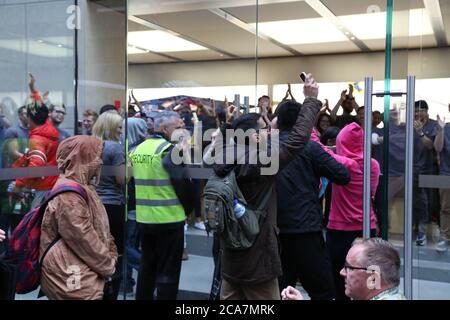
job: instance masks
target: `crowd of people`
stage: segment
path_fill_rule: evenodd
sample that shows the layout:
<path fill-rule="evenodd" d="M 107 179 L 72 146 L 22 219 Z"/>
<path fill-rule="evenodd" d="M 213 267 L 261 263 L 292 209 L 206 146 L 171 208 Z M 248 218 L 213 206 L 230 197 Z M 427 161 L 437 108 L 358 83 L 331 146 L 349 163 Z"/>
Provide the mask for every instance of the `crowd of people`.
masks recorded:
<path fill-rule="evenodd" d="M 211 299 L 303 299 L 296 286 L 299 282 L 312 300 L 375 299 L 399 299 L 400 259 L 393 245 L 379 238 L 383 211 L 383 174 L 389 174 L 389 182 L 400 186 L 390 191 L 390 200 L 403 190 L 398 182 L 404 174 L 404 158 L 405 124 L 399 120 L 397 109 L 391 110 L 389 132 L 389 173 L 383 173 L 383 113 L 373 112 L 371 175 L 370 239 L 359 239 L 363 236 L 364 107 L 357 104 L 353 95 L 353 85 L 343 91 L 334 109 L 318 100 L 319 85 L 309 73 L 303 87 L 305 98 L 302 104 L 293 98 L 289 88 L 285 98 L 273 111 L 270 96 L 261 96 L 254 112 L 242 112 L 241 108 L 226 101 L 219 106 L 174 104 L 146 112 L 131 92 L 126 120 L 122 112 L 112 105 L 103 105 L 99 111 L 85 110 L 74 136 L 61 128 L 66 112 L 65 104 L 51 103 L 49 93 L 40 94 L 30 73 L 30 102 L 18 109 L 18 124 L 14 126 L 0 118 L 1 168 L 22 168 L 57 167 L 61 175 L 1 180 L 0 240 L 5 243 L 25 213 L 42 203 L 54 187 L 75 183 L 86 189 L 88 200 L 71 192 L 59 195 L 48 203 L 42 223 L 40 240 L 41 272 L 41 290 L 51 299 L 94 299 L 117 300 L 120 289 L 127 291 L 136 286 L 136 300 L 177 299 L 182 260 L 187 259 L 185 230 L 187 218 L 194 213 L 196 229 L 205 230 L 202 190 L 209 179 L 193 178 L 190 163 L 176 163 L 173 154 L 188 160 L 197 149 L 202 151 L 205 168 L 220 179 L 233 175 L 247 211 L 263 210 L 258 233 L 252 245 L 244 250 L 233 250 L 225 245 L 219 232 L 214 233 L 213 253 L 215 266 Z M 436 191 L 419 187 L 418 176 L 424 174 L 450 175 L 450 128 L 443 119 L 429 120 L 427 102 L 416 101 L 414 175 L 414 222 L 417 228 L 417 246 L 426 245 L 426 227 L 440 207 L 440 238 L 435 249 L 445 252 L 450 236 L 450 189 Z M 269 142 L 278 137 L 277 159 L 280 165 L 277 174 L 267 175 L 262 173 L 267 164 L 248 162 L 253 151 L 275 152 L 275 146 Z M 73 265 L 78 265 L 82 286 L 67 288 L 66 281 Z M 237 151 L 224 163 L 209 163 L 219 149 Z M 246 139 L 224 139 L 228 130 L 250 132 Z M 200 125 L 200 135 L 210 129 L 214 131 L 211 141 L 194 142 Z M 132 276 L 132 269 L 138 270 L 137 283 Z M 128 166 L 132 168 L 132 175 L 124 174 Z M 234 217 L 239 221 L 243 210 Z M 337 115 L 342 106 L 342 115 Z"/>

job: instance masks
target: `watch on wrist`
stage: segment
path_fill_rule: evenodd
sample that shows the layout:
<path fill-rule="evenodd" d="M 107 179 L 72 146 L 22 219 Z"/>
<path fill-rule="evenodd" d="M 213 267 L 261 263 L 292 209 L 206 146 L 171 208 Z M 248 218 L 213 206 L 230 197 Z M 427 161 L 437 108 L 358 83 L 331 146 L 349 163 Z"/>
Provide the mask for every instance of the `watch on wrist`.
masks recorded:
<path fill-rule="evenodd" d="M 425 136 L 424 132 L 422 131 L 419 135 L 421 138 Z"/>

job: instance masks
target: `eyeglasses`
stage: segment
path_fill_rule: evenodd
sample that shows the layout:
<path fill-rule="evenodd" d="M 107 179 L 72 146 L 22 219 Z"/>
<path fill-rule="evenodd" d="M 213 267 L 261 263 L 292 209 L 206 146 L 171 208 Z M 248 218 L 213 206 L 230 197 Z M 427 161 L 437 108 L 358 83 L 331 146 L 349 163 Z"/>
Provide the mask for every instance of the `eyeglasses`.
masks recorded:
<path fill-rule="evenodd" d="M 346 262 L 345 261 L 344 267 L 343 267 L 346 273 L 348 273 L 348 270 L 363 270 L 368 271 L 368 268 L 364 267 L 356 267 L 351 265 Z"/>

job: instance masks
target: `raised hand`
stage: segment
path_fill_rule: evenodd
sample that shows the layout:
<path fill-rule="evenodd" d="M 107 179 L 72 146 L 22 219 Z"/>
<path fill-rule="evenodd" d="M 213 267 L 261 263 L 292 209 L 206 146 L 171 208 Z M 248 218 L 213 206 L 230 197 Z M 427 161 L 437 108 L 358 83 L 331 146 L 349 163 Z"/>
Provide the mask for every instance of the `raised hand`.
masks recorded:
<path fill-rule="evenodd" d="M 420 134 L 422 133 L 423 125 L 421 121 L 415 120 L 413 125 L 417 133 Z"/>
<path fill-rule="evenodd" d="M 231 123 L 234 119 L 236 114 L 238 111 L 238 110 L 235 105 L 230 105 L 227 109 L 227 123 Z"/>
<path fill-rule="evenodd" d="M 260 105 L 260 113 L 264 116 L 268 114 L 268 112 L 269 104 L 264 101 Z"/>
<path fill-rule="evenodd" d="M 445 116 L 442 120 L 438 114 L 437 116 L 437 122 L 440 128 L 443 129 L 445 126 L 445 121 L 446 120 Z"/>
<path fill-rule="evenodd" d="M 31 92 L 35 91 L 35 84 L 36 80 L 33 74 L 31 73 L 29 73 L 29 87 Z"/>
<path fill-rule="evenodd" d="M 340 98 L 343 102 L 346 98 L 347 94 L 347 90 L 343 90 L 341 93 L 341 96 Z"/>
<path fill-rule="evenodd" d="M 310 97 L 318 99 L 317 98 L 318 96 L 319 86 L 315 80 L 312 76 L 313 75 L 309 73 L 306 77 L 305 82 L 303 89 L 303 90 L 305 97 L 306 98 Z"/>
<path fill-rule="evenodd" d="M 322 107 L 320 111 L 321 112 L 326 112 L 328 110 L 330 113 L 331 111 L 329 107 L 329 104 L 328 99 L 325 99 L 325 102 Z"/>
<path fill-rule="evenodd" d="M 349 96 L 350 98 L 354 96 L 353 95 L 354 88 L 352 84 L 349 84 Z"/>

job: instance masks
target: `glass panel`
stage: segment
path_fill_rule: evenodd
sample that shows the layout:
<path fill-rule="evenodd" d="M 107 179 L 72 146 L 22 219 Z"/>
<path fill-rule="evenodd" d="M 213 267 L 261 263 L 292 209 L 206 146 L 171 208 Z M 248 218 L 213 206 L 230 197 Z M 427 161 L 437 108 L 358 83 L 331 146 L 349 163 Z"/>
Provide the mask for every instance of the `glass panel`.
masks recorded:
<path fill-rule="evenodd" d="M 103 299 L 107 300 L 126 299 L 125 294 L 120 294 L 125 282 L 125 259 L 127 174 L 125 169 L 126 157 L 126 148 L 125 141 L 127 137 L 126 125 L 127 85 L 127 54 L 126 50 L 127 36 L 127 0 L 103 0 L 101 1 L 80 1 L 81 19 L 81 27 L 77 34 L 78 54 L 77 59 L 78 71 L 77 75 L 78 103 L 77 116 L 80 134 L 91 134 L 103 141 L 102 160 L 103 164 L 101 176 L 96 189 L 98 195 L 105 208 L 108 219 L 111 234 L 119 256 L 115 271 L 110 280 L 106 282 Z"/>
<path fill-rule="evenodd" d="M 57 181 L 59 173 L 56 158 L 58 145 L 68 137 L 83 133 L 83 114 L 88 108 L 98 112 L 103 104 L 111 104 L 123 109 L 126 102 L 126 1 L 24 1 L 5 1 L 0 4 L 0 16 L 5 25 L 0 31 L 0 137 L 1 158 L 0 163 L 0 228 L 5 230 L 9 236 L 26 212 L 39 203 L 50 191 Z M 50 213 L 43 222 L 41 248 L 49 247 L 55 236 L 65 231 L 54 228 L 50 221 L 54 218 Z M 53 272 L 69 272 L 67 282 L 58 284 L 68 286 L 67 293 L 77 284 L 79 265 L 75 263 L 66 267 L 74 272 L 59 269 Z M 75 298 L 101 297 L 102 282 L 98 281 L 84 287 L 94 290 L 87 293 L 83 291 Z M 70 294 L 56 292 L 47 279 L 47 288 L 42 287 L 49 298 L 70 298 Z M 37 299 L 38 289 L 26 294 L 17 294 L 16 299 Z M 124 218 L 114 226 L 125 226 L 125 211 L 123 207 L 117 214 Z M 71 206 L 63 204 L 61 214 L 73 214 Z M 92 209 L 91 213 L 96 215 L 93 220 L 101 220 L 101 210 Z M 8 244 L 6 240 L 0 245 L 2 254 Z M 90 183 L 78 178 L 71 180 L 84 184 Z M 123 178 L 125 172 L 122 166 L 118 176 Z M 109 245 L 107 238 L 102 238 L 103 242 Z M 78 229 L 74 227 L 72 234 L 76 234 Z M 83 241 L 79 241 L 81 250 Z M 119 148 L 124 154 L 124 147 Z M 46 277 L 44 271 L 42 279 Z"/>
<path fill-rule="evenodd" d="M 444 94 L 446 88 L 450 80 L 449 71 L 446 67 L 450 34 L 449 35 L 450 3 L 446 1 L 424 1 L 425 9 L 423 16 L 423 21 L 418 28 L 421 32 L 420 51 L 411 56 L 408 61 L 408 73 L 417 75 L 415 120 L 421 122 L 416 125 L 414 146 L 416 155 L 414 168 L 418 177 L 418 189 L 414 195 L 414 203 L 419 202 L 423 205 L 417 205 L 418 212 L 414 227 L 418 229 L 413 239 L 417 248 L 417 266 L 414 270 L 413 274 L 416 279 L 414 297 L 418 299 L 449 299 L 450 279 L 450 257 L 447 250 L 448 230 L 448 191 L 450 187 L 449 174 L 446 164 L 450 154 L 447 147 L 450 142 L 448 134 L 448 128 L 442 128 L 437 122 L 439 116 L 444 126 L 445 116 L 449 120 L 449 96 Z M 441 151 L 439 140 L 444 143 Z M 420 138 L 423 132 L 424 137 Z"/>
<path fill-rule="evenodd" d="M 74 42 L 75 36 L 71 15 L 66 13 L 67 9 L 74 5 L 74 1 L 49 1 L 45 2 L 23 1 L 18 4 L 10 2 L 0 4 L 0 16 L 4 24 L 0 31 L 0 115 L 0 148 L 1 154 L 0 195 L 0 229 L 4 229 L 8 233 L 13 230 L 25 213 L 30 210 L 33 203 L 37 203 L 40 196 L 51 188 L 56 179 L 50 176 L 57 175 L 55 155 L 58 144 L 58 132 L 73 136 L 74 130 L 75 91 L 74 84 L 75 54 Z M 27 120 L 26 109 L 21 107 L 31 102 L 28 84 L 30 80 L 29 72 L 35 79 L 34 89 L 38 91 L 45 104 L 52 108 L 51 120 L 58 131 L 49 124 L 42 125 L 46 120 L 46 113 L 36 114 L 35 123 L 31 126 Z M 33 146 L 29 144 L 29 130 L 39 131 L 37 127 L 41 127 L 39 136 Z M 45 150 L 41 157 L 37 153 L 28 159 L 23 156 L 26 152 L 34 149 Z M 16 299 L 36 299 L 37 290 L 28 294 L 16 295 Z M 20 170 L 19 167 L 30 167 L 31 161 L 36 167 L 50 166 L 49 171 L 39 167 L 34 170 Z M 5 251 L 8 241 L 1 243 L 1 252 Z"/>
<path fill-rule="evenodd" d="M 146 118 L 149 129 L 149 138 L 145 142 L 145 147 L 149 149 L 151 144 L 171 137 L 165 129 L 165 120 L 161 118 L 165 111 L 177 111 L 183 121 L 182 125 L 192 134 L 197 133 L 196 120 L 201 121 L 202 126 L 197 132 L 204 133 L 208 129 L 213 129 L 224 122 L 227 103 L 240 107 L 242 113 L 253 111 L 259 96 L 269 94 L 268 85 L 257 74 L 256 54 L 266 50 L 283 51 L 268 41 L 257 37 L 255 26 L 258 20 L 255 0 L 241 2 L 225 1 L 174 2 L 170 1 L 129 1 L 128 41 L 129 83 L 130 102 L 128 110 L 128 128 L 136 130 L 137 122 L 135 117 Z M 141 201 L 152 197 L 151 188 L 146 198 L 141 195 L 145 188 L 136 183 L 136 212 L 130 203 L 128 209 L 129 247 L 127 247 L 128 269 L 127 289 L 130 293 L 128 299 L 147 299 L 153 296 L 173 299 L 208 299 L 212 287 L 218 251 L 213 249 L 213 238 L 206 235 L 200 197 L 207 175 L 193 169 L 194 178 L 192 187 L 183 189 L 184 195 L 179 198 L 187 215 L 184 238 L 177 239 L 184 242 L 183 259 L 179 280 L 176 271 L 171 274 L 166 285 L 160 282 L 161 275 L 156 275 L 155 287 L 150 285 L 152 273 L 149 269 L 149 233 L 141 234 L 141 248 L 132 241 L 136 220 L 143 221 Z M 209 142 L 200 140 L 200 157 L 192 158 L 191 166 L 198 167 L 202 162 L 202 154 Z M 142 142 L 137 136 L 128 134 L 128 152 L 135 150 L 136 144 Z M 145 252 L 143 270 L 138 276 L 137 270 L 139 266 L 138 248 Z M 134 178 L 141 181 L 138 164 L 132 162 Z M 176 256 L 182 253 L 172 248 L 169 255 Z M 173 238 L 180 231 L 176 228 L 173 231 Z M 179 240 L 174 247 L 180 246 Z M 149 179 L 158 179 L 154 175 Z M 185 202 L 188 197 L 191 204 Z M 214 117 L 214 111 L 219 117 Z"/>
<path fill-rule="evenodd" d="M 448 71 L 445 57 L 448 53 L 448 33 L 449 3 L 445 1 L 414 1 L 394 2 L 393 47 L 404 50 L 395 50 L 392 57 L 393 73 L 392 79 L 406 78 L 407 75 L 416 75 L 415 99 L 416 103 L 414 139 L 413 188 L 413 239 L 404 239 L 413 243 L 413 299 L 448 299 L 450 276 L 445 238 L 445 232 L 440 232 L 439 228 L 445 228 L 445 209 L 442 212 L 443 202 L 445 207 L 445 191 L 449 186 L 445 167 L 446 151 L 437 152 L 434 145 L 439 129 L 436 116 L 448 116 L 448 97 L 443 89 L 448 83 Z M 397 200 L 390 201 L 389 220 L 390 240 L 403 236 L 401 194 Z M 396 185 L 390 175 L 389 194 L 394 192 Z M 390 137 L 390 149 L 398 142 Z M 394 167 L 390 161 L 389 168 L 391 174 Z M 391 149 L 389 155 L 394 157 L 395 151 Z M 399 136 L 398 141 L 402 140 L 404 136 Z M 439 197 L 443 190 L 444 197 Z"/>

